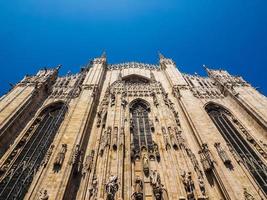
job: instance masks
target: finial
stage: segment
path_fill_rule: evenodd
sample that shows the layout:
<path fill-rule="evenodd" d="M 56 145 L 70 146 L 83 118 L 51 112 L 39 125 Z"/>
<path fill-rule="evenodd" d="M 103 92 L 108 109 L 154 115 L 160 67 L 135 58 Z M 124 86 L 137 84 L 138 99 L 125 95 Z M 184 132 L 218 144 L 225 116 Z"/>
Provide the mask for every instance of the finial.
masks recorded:
<path fill-rule="evenodd" d="M 105 50 L 104 50 L 101 56 L 101 58 L 106 58 L 106 54 Z"/>
<path fill-rule="evenodd" d="M 207 73 L 211 70 L 204 64 L 202 65 L 203 67 L 206 71 Z"/>
<path fill-rule="evenodd" d="M 10 83 L 8 83 L 12 90 L 15 86 L 14 84 L 9 82 Z"/>
<path fill-rule="evenodd" d="M 58 71 L 62 66 L 62 64 L 58 64 L 60 65 L 57 65 L 56 70 Z"/>
<path fill-rule="evenodd" d="M 165 58 L 158 50 L 158 54 L 160 59 L 164 59 Z"/>

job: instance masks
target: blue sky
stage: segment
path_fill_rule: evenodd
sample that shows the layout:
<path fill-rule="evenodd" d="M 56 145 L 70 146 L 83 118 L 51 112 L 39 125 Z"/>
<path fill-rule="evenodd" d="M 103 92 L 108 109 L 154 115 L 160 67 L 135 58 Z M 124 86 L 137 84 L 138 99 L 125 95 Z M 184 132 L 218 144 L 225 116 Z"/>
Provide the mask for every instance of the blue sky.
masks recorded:
<path fill-rule="evenodd" d="M 99 56 L 104 49 L 107 53 L 109 63 L 116 63 L 128 61 L 137 61 L 149 63 L 158 63 L 158 51 L 162 52 L 165 56 L 174 59 L 181 72 L 205 74 L 201 66 L 205 64 L 211 68 L 223 68 L 236 75 L 241 75 L 254 86 L 259 88 L 261 92 L 267 95 L 267 14 L 267 1 L 263 0 L 155 0 L 49 0 L 42 1 L 30 0 L 15 0 L 11 1 L 1 0 L 0 6 L 0 94 L 7 92 L 9 88 L 9 83 L 16 83 L 26 74 L 34 74 L 39 69 L 45 66 L 52 67 L 62 63 L 61 74 L 65 74 L 69 70 L 74 73 L 79 71 L 80 67 L 88 62 L 91 58 Z"/>

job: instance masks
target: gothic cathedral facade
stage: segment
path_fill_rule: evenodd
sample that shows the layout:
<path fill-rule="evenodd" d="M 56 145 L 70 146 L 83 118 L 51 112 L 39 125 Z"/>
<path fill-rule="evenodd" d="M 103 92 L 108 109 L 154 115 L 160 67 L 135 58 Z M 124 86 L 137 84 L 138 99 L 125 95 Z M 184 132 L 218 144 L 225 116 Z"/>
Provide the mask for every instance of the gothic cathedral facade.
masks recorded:
<path fill-rule="evenodd" d="M 20 199 L 41 200 L 192 200 L 222 200 L 220 199 L 233 200 L 267 199 L 267 98 L 240 77 L 231 75 L 226 71 L 205 68 L 208 77 L 181 73 L 172 60 L 160 55 L 159 64 L 155 65 L 134 62 L 117 64 L 108 64 L 104 54 L 100 57 L 94 59 L 77 74 L 68 74 L 63 77 L 58 77 L 59 67 L 51 69 L 42 69 L 35 75 L 25 77 L 0 99 L 0 200 Z"/>

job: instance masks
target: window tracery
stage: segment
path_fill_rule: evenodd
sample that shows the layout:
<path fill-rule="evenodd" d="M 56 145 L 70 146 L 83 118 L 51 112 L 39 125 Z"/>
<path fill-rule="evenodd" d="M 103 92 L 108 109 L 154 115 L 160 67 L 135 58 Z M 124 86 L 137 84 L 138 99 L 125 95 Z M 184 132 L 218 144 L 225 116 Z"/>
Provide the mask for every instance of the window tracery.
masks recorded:
<path fill-rule="evenodd" d="M 225 140 L 226 140 L 230 147 L 231 152 L 235 152 L 237 155 L 234 155 L 235 159 L 238 155 L 238 159 L 242 160 L 248 170 L 254 178 L 264 193 L 267 194 L 267 167 L 249 143 L 248 144 L 249 140 L 242 136 L 242 132 L 245 130 L 243 126 L 241 130 L 234 125 L 236 123 L 240 124 L 237 119 L 232 117 L 231 113 L 222 107 L 213 103 L 211 103 L 206 106 L 206 110 L 214 123 Z M 249 133 L 246 131 L 247 135 Z"/>

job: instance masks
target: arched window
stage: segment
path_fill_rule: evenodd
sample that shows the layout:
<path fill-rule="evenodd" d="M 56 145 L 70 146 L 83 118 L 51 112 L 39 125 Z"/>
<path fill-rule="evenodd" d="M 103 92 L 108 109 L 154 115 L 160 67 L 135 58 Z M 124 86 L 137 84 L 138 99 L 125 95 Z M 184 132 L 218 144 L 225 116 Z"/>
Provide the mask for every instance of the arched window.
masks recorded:
<path fill-rule="evenodd" d="M 39 116 L 38 116 L 24 136 L 15 148 L 14 151 L 18 152 L 16 149 L 19 149 L 19 153 L 11 162 L 9 160 L 12 156 L 13 151 L 4 163 L 9 164 L 7 169 L 4 173 L 3 179 L 0 180 L 0 199 L 23 199 L 32 181 L 35 174 L 38 170 L 41 165 L 50 146 L 53 141 L 66 112 L 67 108 L 62 102 L 58 102 L 51 105 L 44 109 Z"/>
<path fill-rule="evenodd" d="M 135 154 L 138 155 L 141 150 L 147 150 L 150 152 L 154 151 L 153 150 L 153 143 L 151 134 L 151 130 L 149 122 L 149 115 L 148 117 L 149 108 L 148 104 L 145 101 L 141 100 L 137 100 L 130 105 L 130 109 L 132 117 L 132 126 L 131 124 L 132 130 L 132 134 Z"/>
<path fill-rule="evenodd" d="M 223 107 L 213 103 L 209 103 L 205 108 L 207 112 L 224 138 L 228 143 L 236 152 L 242 160 L 249 171 L 265 194 L 267 194 L 267 166 L 263 163 L 258 155 L 241 134 L 239 129 L 234 126 L 232 122 L 232 117 L 229 111 L 224 108 Z"/>

